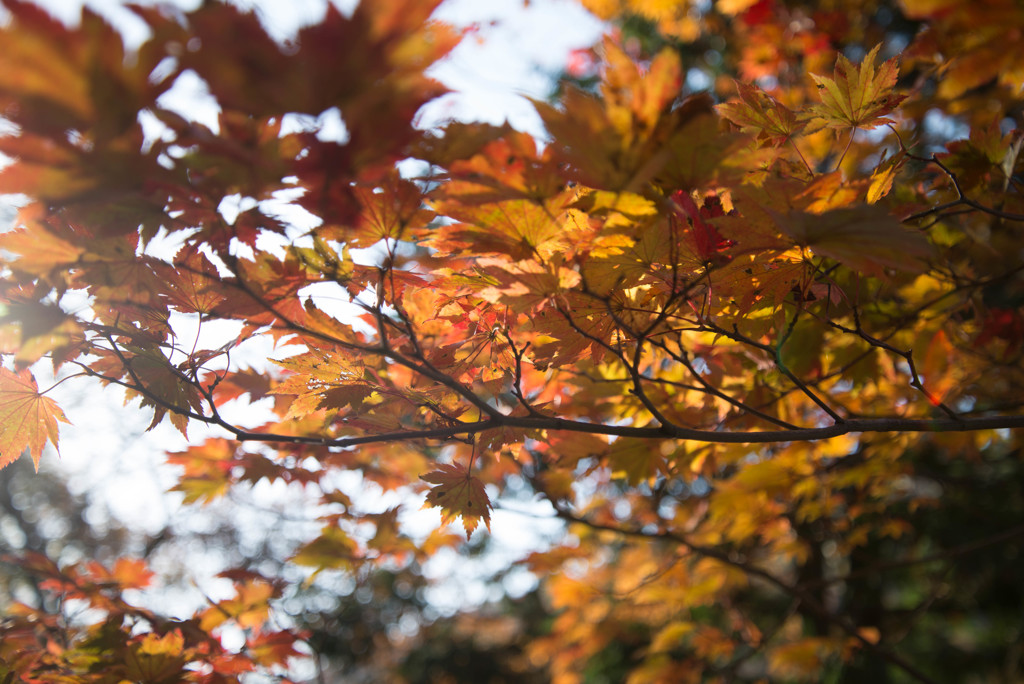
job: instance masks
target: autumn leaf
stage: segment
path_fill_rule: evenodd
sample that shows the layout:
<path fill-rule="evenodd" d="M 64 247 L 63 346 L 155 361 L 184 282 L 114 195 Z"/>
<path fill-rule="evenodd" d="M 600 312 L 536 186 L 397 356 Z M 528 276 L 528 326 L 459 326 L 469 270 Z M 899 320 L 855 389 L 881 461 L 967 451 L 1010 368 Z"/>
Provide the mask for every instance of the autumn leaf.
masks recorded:
<path fill-rule="evenodd" d="M 290 560 L 295 564 L 315 568 L 317 572 L 327 569 L 349 569 L 353 567 L 355 559 L 359 556 L 358 545 L 349 535 L 335 525 L 328 525 L 322 529 L 320 536 L 304 545 Z"/>
<path fill-rule="evenodd" d="M 230 483 L 230 471 L 235 462 L 236 448 L 224 439 L 209 439 L 205 444 L 191 447 L 184 451 L 167 453 L 167 463 L 184 467 L 183 473 L 171 491 L 181 491 L 185 494 L 184 503 L 208 503 L 226 494 Z"/>
<path fill-rule="evenodd" d="M 357 406 L 374 391 L 373 385 L 365 380 L 362 364 L 348 360 L 344 355 L 318 350 L 314 350 L 308 353 L 274 361 L 293 373 L 271 390 L 270 394 L 291 395 L 295 397 L 283 419 L 303 417 L 321 409 L 340 409 L 350 406 Z"/>
<path fill-rule="evenodd" d="M 710 262 L 721 263 L 728 261 L 728 257 L 722 253 L 736 243 L 722 236 L 712 223 L 708 223 L 705 219 L 723 216 L 720 205 L 716 204 L 718 198 L 709 198 L 702 214 L 689 194 L 681 190 L 672 194 L 672 200 L 677 208 L 669 222 L 686 222 L 688 226 L 689 247 L 702 263 Z M 716 207 L 715 212 L 709 211 L 710 207 Z"/>
<path fill-rule="evenodd" d="M 201 410 L 199 390 L 189 382 L 181 369 L 171 365 L 161 351 L 150 348 L 127 348 L 110 360 L 123 366 L 119 371 L 128 377 L 145 378 L 145 386 L 138 389 L 130 389 L 126 394 L 126 402 L 137 397 L 141 405 L 153 408 L 153 418 L 148 429 L 153 429 L 166 415 L 170 421 L 182 434 L 186 436 L 189 417 L 185 412 L 189 409 L 196 411 Z"/>
<path fill-rule="evenodd" d="M 876 69 L 875 62 L 881 43 L 869 52 L 859 66 L 855 66 L 843 54 L 838 57 L 832 78 L 814 74 L 810 75 L 817 85 L 822 104 L 811 107 L 810 127 L 815 130 L 824 127 L 836 129 L 871 129 L 894 121 L 886 117 L 907 97 L 893 92 L 898 76 L 899 68 L 895 57 L 888 60 Z"/>
<path fill-rule="evenodd" d="M 956 358 L 953 345 L 944 331 L 939 330 L 932 338 L 928 344 L 921 368 L 922 378 L 929 401 L 936 405 L 947 399 L 955 386 L 957 378 L 956 367 Z"/>
<path fill-rule="evenodd" d="M 437 507 L 442 509 L 442 525 L 449 524 L 456 516 L 461 516 L 467 536 L 471 535 L 482 518 L 489 531 L 491 503 L 481 481 L 470 474 L 469 470 L 456 464 L 438 464 L 438 469 L 422 476 L 422 480 L 437 485 L 428 492 L 424 508 Z"/>
<path fill-rule="evenodd" d="M 894 179 L 907 160 L 907 154 L 901 152 L 887 159 L 884 154 L 877 167 L 872 174 L 866 198 L 868 204 L 873 204 L 886 195 L 891 191 Z"/>
<path fill-rule="evenodd" d="M 351 244 L 368 248 L 381 239 L 398 239 L 409 232 L 423 228 L 434 216 L 433 212 L 422 208 L 423 199 L 421 191 L 413 182 L 400 178 L 397 171 L 390 173 L 383 184 L 383 188 L 354 188 L 353 191 L 363 208 L 359 223 Z"/>
<path fill-rule="evenodd" d="M 754 5 L 758 3 L 758 0 L 717 0 L 716 5 L 716 9 L 720 12 L 727 15 L 734 16 L 742 13 Z"/>
<path fill-rule="evenodd" d="M 752 85 L 736 82 L 737 90 L 741 101 L 720 104 L 715 107 L 719 114 L 743 129 L 757 133 L 757 139 L 776 147 L 783 144 L 806 125 L 798 121 L 795 113 L 766 92 Z"/>
<path fill-rule="evenodd" d="M 55 364 L 59 365 L 58 359 L 64 355 L 73 353 L 75 343 L 81 339 L 81 328 L 77 321 L 58 306 L 38 302 L 28 297 L 20 298 L 11 297 L 7 302 L 0 304 L 0 353 L 13 353 L 16 366 L 23 367 L 30 365 L 46 354 L 50 354 Z"/>
<path fill-rule="evenodd" d="M 887 12 L 865 12 L 862 3 L 801 0 L 582 0 L 610 24 L 586 72 L 568 73 L 536 107 L 536 131 L 441 121 L 466 114 L 430 70 L 465 35 L 485 41 L 491 27 L 452 28 L 432 13 L 442 0 L 366 0 L 347 12 L 334 7 L 287 38 L 269 32 L 258 14 L 216 1 L 182 13 L 132 5 L 148 36 L 130 46 L 95 12 L 65 24 L 28 0 L 0 0 L 10 19 L 0 27 L 0 189 L 25 195 L 12 227 L 0 235 L 0 369 L 0 419 L 0 465 L 56 441 L 60 411 L 23 368 L 45 363 L 86 376 L 173 421 L 220 435 L 167 452 L 175 501 L 233 511 L 237 489 L 286 492 L 290 514 L 224 555 L 245 566 L 221 574 L 235 589 L 173 617 L 131 602 L 179 582 L 127 553 L 133 535 L 93 534 L 38 496 L 24 497 L 55 558 L 15 551 L 3 566 L 38 577 L 39 601 L 6 603 L 0 626 L 0 682 L 230 681 L 289 676 L 289 658 L 339 634 L 359 649 L 321 653 L 325 669 L 361 669 L 374 681 L 395 681 L 399 664 L 462 635 L 485 634 L 497 670 L 524 658 L 537 678 L 570 682 L 591 671 L 629 682 L 691 682 L 717 673 L 791 681 L 864 680 L 882 655 L 894 678 L 919 679 L 901 660 L 945 680 L 998 678 L 1019 612 L 976 567 L 1013 568 L 1019 522 L 1024 294 L 1020 132 L 1006 130 L 1021 110 L 1021 0 L 896 0 Z M 439 553 L 479 550 L 470 540 L 501 487 L 506 498 L 535 499 L 554 548 L 527 556 L 546 601 L 504 601 L 502 615 L 471 608 L 431 623 L 429 570 Z M 193 78 L 217 106 L 213 122 L 166 110 L 165 93 Z M 446 524 L 427 535 L 408 535 L 397 502 L 417 490 Z M 151 538 L 144 555 L 192 549 L 189 530 Z M 279 596 L 290 614 L 310 616 L 308 637 L 272 623 Z M 952 632 L 998 658 L 959 659 L 942 640 Z M 808 611 L 825 578 L 834 594 L 860 598 Z M 421 627 L 415 638 L 389 639 L 397 616 Z M 907 42 L 903 12 L 917 34 L 896 61 L 879 55 Z M 902 104 L 900 71 L 913 98 Z M 81 619 L 64 619 L 69 598 Z"/>
<path fill-rule="evenodd" d="M 545 266 L 533 260 L 524 260 L 513 264 L 501 260 L 484 258 L 478 261 L 481 271 L 486 273 L 496 281 L 494 285 L 481 291 L 480 296 L 486 300 L 506 304 L 515 311 L 539 311 L 552 299 L 577 285 L 580 279 L 579 274 L 573 270 L 549 264 Z"/>
<path fill-rule="evenodd" d="M 87 569 L 92 581 L 115 585 L 120 589 L 142 589 L 148 587 L 152 582 L 154 573 L 148 566 L 144 559 L 136 558 L 118 558 L 110 569 L 96 562 L 92 562 L 87 565 Z"/>
<path fill-rule="evenodd" d="M 635 15 L 657 27 L 658 32 L 684 42 L 694 41 L 701 33 L 701 24 L 691 10 L 691 4 L 689 0 L 665 2 L 652 2 L 648 0 L 582 0 L 581 4 L 594 14 L 603 19 L 611 19 L 624 14 Z M 730 0 L 728 9 L 738 11 L 746 0 Z"/>
<path fill-rule="evenodd" d="M 909 20 L 922 22 L 929 29 L 920 32 L 908 51 L 919 53 L 924 59 L 940 67 L 936 93 L 939 99 L 948 101 L 963 97 L 973 89 L 994 83 L 1010 92 L 1018 92 L 1024 79 L 1024 42 L 1019 39 L 1024 22 L 1024 6 L 1014 0 L 989 0 L 981 4 L 970 0 L 899 0 L 900 10 Z"/>
<path fill-rule="evenodd" d="M 652 481 L 656 477 L 667 473 L 666 461 L 659 448 L 642 440 L 636 440 L 623 438 L 616 441 L 608 450 L 608 461 L 613 477 L 625 479 L 629 484 L 634 486 L 644 482 Z"/>
<path fill-rule="evenodd" d="M 296 640 L 295 635 L 287 631 L 275 631 L 264 633 L 259 633 L 248 639 L 246 649 L 256 662 L 266 666 L 281 665 L 286 665 L 289 658 L 303 655 L 295 649 Z"/>
<path fill-rule="evenodd" d="M 632 219 L 656 214 L 656 207 L 652 201 L 640 195 L 632 193 L 616 193 L 604 191 L 595 191 L 584 195 L 576 202 L 575 206 L 585 210 L 591 214 L 601 214 L 605 212 L 612 214 L 621 214 Z"/>
<path fill-rule="evenodd" d="M 526 200 L 517 200 L 477 205 L 466 205 L 451 200 L 432 203 L 439 213 L 462 222 L 441 227 L 422 243 L 444 256 L 467 251 L 508 255 L 516 259 L 528 258 L 536 254 L 546 258 L 566 250 L 569 246 L 562 223 L 556 219 L 570 199 L 570 193 L 565 193 L 544 204 Z"/>
<path fill-rule="evenodd" d="M 176 267 L 169 275 L 168 282 L 172 289 L 169 294 L 170 303 L 181 312 L 208 314 L 224 299 L 218 292 L 219 279 L 216 268 L 203 253 L 192 251 L 178 255 Z"/>
<path fill-rule="evenodd" d="M 49 274 L 59 268 L 74 264 L 84 251 L 81 247 L 72 244 L 57 236 L 47 224 L 41 208 L 37 205 L 31 205 L 20 211 L 19 221 L 24 227 L 0 235 L 0 248 L 18 255 L 13 267 L 22 272 L 43 276 Z"/>
<path fill-rule="evenodd" d="M 836 209 L 819 214 L 792 212 L 786 215 L 774 214 L 780 231 L 790 237 L 799 245 L 811 248 L 815 253 L 835 259 L 855 270 L 869 274 L 881 275 L 886 268 L 907 272 L 924 272 L 931 250 L 928 240 L 919 232 L 908 229 L 879 205 L 862 205 L 857 207 Z"/>
<path fill-rule="evenodd" d="M 186 651 L 182 634 L 177 629 L 161 637 L 153 633 L 146 634 L 125 653 L 125 673 L 132 681 L 167 682 L 181 679 L 183 666 L 187 663 Z"/>
<path fill-rule="evenodd" d="M 769 668 L 772 674 L 782 678 L 799 680 L 813 678 L 815 674 L 819 672 L 822 663 L 836 648 L 835 641 L 819 637 L 812 637 L 798 642 L 780 645 L 772 650 L 769 656 Z"/>
<path fill-rule="evenodd" d="M 618 191 L 631 190 L 660 171 L 672 160 L 671 143 L 680 138 L 686 125 L 710 112 L 711 100 L 705 95 L 695 95 L 677 106 L 672 106 L 679 94 L 681 67 L 678 55 L 666 48 L 651 61 L 649 70 L 644 72 L 628 57 L 623 49 L 611 41 L 605 41 L 606 83 L 600 97 L 574 88 L 568 89 L 563 98 L 564 110 L 545 102 L 533 100 L 534 106 L 554 140 L 551 146 L 554 156 L 568 165 L 568 172 L 576 180 L 594 189 Z"/>
<path fill-rule="evenodd" d="M 27 448 L 37 469 L 44 445 L 48 441 L 56 447 L 58 439 L 58 421 L 69 423 L 63 412 L 53 400 L 39 393 L 36 383 L 30 372 L 26 370 L 19 373 L 0 368 L 0 469 L 16 460 Z"/>
<path fill-rule="evenodd" d="M 206 609 L 202 614 L 200 625 L 203 630 L 207 632 L 218 627 L 229 620 L 234 620 L 242 629 L 257 629 L 263 625 L 269 617 L 270 609 L 269 601 L 278 595 L 278 591 L 273 584 L 258 578 L 244 580 L 235 586 L 236 598 L 219 601 Z"/>

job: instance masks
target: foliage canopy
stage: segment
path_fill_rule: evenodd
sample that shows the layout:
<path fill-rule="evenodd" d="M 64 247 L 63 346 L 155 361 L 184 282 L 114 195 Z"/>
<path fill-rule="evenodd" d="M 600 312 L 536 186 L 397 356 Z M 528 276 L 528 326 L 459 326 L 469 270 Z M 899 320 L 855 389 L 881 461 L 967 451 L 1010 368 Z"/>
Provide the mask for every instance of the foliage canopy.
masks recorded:
<path fill-rule="evenodd" d="M 1021 550 L 1024 353 L 1023 8 L 1013 0 L 836 1 L 722 0 L 712 3 L 583 2 L 616 28 L 575 62 L 553 99 L 533 103 L 550 138 L 541 141 L 508 126 L 458 123 L 421 131 L 415 114 L 445 89 L 424 73 L 462 40 L 462 33 L 431 18 L 438 0 L 363 2 L 348 16 L 333 8 L 285 45 L 272 40 L 255 15 L 215 2 L 185 13 L 133 6 L 150 37 L 129 54 L 118 32 L 88 10 L 69 28 L 27 2 L 3 0 L 10 17 L 0 36 L 0 110 L 9 127 L 0 150 L 14 160 L 0 172 L 0 192 L 24 196 L 14 228 L 0 236 L 0 464 L 56 446 L 63 411 L 35 379 L 47 362 L 63 383 L 89 377 L 199 440 L 167 459 L 182 469 L 177 491 L 200 505 L 263 479 L 291 482 L 322 502 L 322 532 L 296 548 L 290 562 L 327 574 L 413 568 L 463 538 L 444 527 L 421 540 L 401 529 L 396 511 L 369 513 L 335 487 L 338 471 L 356 471 L 383 490 L 418 493 L 472 536 L 513 480 L 569 526 L 563 543 L 522 561 L 538 575 L 551 622 L 524 645 L 531 666 L 558 682 L 818 681 L 829 674 L 931 682 L 953 671 L 1019 677 L 1020 593 L 1010 562 Z M 45 602 L 12 604 L 0 626 L 0 670 L 30 682 L 230 682 L 253 670 L 285 677 L 289 660 L 319 650 L 305 626 L 273 619 L 274 601 L 297 588 L 247 567 L 227 572 L 236 593 L 182 622 L 139 607 L 125 596 L 154 579 L 144 559 L 71 563 L 27 553 L 7 559 L 39 577 L 41 591 L 91 604 L 96 621 L 70 622 Z M 216 127 L 168 109 L 162 97 L 186 72 L 202 79 L 220 108 Z M 276 354 L 251 368 L 245 353 L 259 337 L 274 340 Z M 232 422 L 240 405 L 273 412 L 266 422 Z M 228 627 L 245 635 L 245 647 L 227 650 L 220 638 Z M 330 115 L 345 123 L 341 137 L 323 134 Z"/>

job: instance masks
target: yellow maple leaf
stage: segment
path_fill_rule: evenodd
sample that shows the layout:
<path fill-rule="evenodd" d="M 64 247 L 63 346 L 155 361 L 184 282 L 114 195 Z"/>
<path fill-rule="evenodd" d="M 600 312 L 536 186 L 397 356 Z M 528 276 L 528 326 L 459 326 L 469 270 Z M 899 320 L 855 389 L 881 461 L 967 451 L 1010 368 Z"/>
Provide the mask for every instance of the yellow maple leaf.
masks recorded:
<path fill-rule="evenodd" d="M 237 597 L 220 601 L 205 610 L 200 617 L 200 628 L 207 632 L 230 620 L 234 620 L 241 629 L 257 629 L 265 623 L 269 615 L 269 601 L 277 596 L 277 591 L 271 583 L 258 579 L 250 579 L 236 586 Z"/>
<path fill-rule="evenodd" d="M 832 77 L 810 74 L 817 85 L 822 103 L 811 108 L 810 129 L 824 128 L 845 129 L 853 128 L 870 129 L 893 121 L 887 117 L 906 97 L 892 92 L 900 70 L 895 58 L 888 59 L 876 69 L 875 62 L 880 44 L 869 52 L 858 67 L 843 55 L 839 55 Z"/>

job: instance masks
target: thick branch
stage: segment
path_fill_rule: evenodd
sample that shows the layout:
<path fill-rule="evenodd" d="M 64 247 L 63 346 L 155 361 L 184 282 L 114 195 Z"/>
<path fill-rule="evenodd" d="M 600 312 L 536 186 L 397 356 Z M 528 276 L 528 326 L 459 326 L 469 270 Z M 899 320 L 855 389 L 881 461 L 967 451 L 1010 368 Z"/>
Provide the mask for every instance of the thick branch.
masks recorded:
<path fill-rule="evenodd" d="M 669 425 L 654 427 L 637 427 L 594 423 L 555 417 L 498 415 L 484 420 L 435 429 L 409 430 L 334 439 L 254 432 L 238 428 L 228 428 L 240 441 L 254 441 L 309 444 L 342 448 L 374 443 L 431 439 L 447 440 L 501 428 L 516 428 L 542 431 L 562 431 L 644 439 L 674 439 L 726 444 L 760 444 L 823 440 L 854 433 L 932 433 L 1024 428 L 1024 416 L 992 416 L 964 419 L 913 419 L 894 417 L 847 420 L 843 423 L 813 428 L 784 429 L 770 431 L 726 432 L 685 428 Z"/>

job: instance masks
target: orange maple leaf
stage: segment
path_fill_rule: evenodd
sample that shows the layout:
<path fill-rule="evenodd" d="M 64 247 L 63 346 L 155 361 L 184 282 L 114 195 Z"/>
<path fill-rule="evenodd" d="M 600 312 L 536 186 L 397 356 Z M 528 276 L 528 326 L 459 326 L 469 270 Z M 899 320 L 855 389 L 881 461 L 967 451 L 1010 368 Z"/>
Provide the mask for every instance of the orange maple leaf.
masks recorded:
<path fill-rule="evenodd" d="M 270 608 L 269 601 L 277 596 L 278 592 L 271 583 L 258 579 L 249 579 L 235 586 L 237 597 L 220 601 L 203 611 L 200 617 L 200 628 L 207 632 L 232 619 L 243 629 L 259 629 L 268 619 Z"/>
<path fill-rule="evenodd" d="M 724 103 L 714 106 L 720 115 L 740 127 L 757 133 L 757 139 L 776 147 L 782 145 L 803 128 L 805 124 L 798 122 L 795 112 L 758 87 L 736 82 L 736 88 L 741 101 Z"/>
<path fill-rule="evenodd" d="M 438 485 L 430 490 L 423 507 L 438 507 L 442 509 L 442 524 L 446 525 L 458 516 L 462 517 L 464 527 L 468 536 L 472 534 L 481 518 L 489 531 L 491 503 L 480 480 L 470 474 L 468 469 L 455 464 L 438 464 L 438 469 L 422 476 L 421 480 Z"/>
<path fill-rule="evenodd" d="M 119 558 L 109 568 L 98 561 L 90 561 L 81 566 L 77 566 L 74 572 L 79 584 L 85 583 L 101 587 L 115 588 L 119 590 L 130 589 L 141 589 L 150 585 L 155 574 L 148 566 L 144 558 Z"/>
<path fill-rule="evenodd" d="M 0 367 L 0 469 L 15 460 L 28 448 L 37 470 L 44 445 L 48 440 L 56 447 L 58 439 L 58 421 L 69 423 L 60 407 L 51 399 L 40 394 L 33 376 L 27 370 L 16 373 Z"/>
<path fill-rule="evenodd" d="M 893 121 L 886 117 L 907 97 L 893 92 L 899 72 L 899 68 L 895 58 L 889 59 L 876 69 L 875 62 L 880 44 L 869 52 L 858 67 L 843 55 L 839 55 L 832 78 L 811 74 L 818 88 L 822 103 L 811 108 L 810 128 L 815 129 L 826 127 L 837 129 L 859 128 L 870 129 Z"/>

